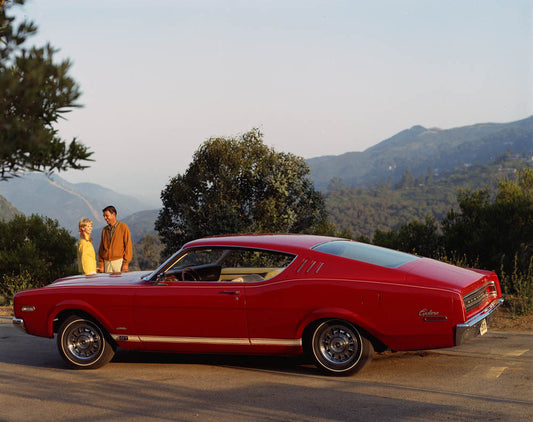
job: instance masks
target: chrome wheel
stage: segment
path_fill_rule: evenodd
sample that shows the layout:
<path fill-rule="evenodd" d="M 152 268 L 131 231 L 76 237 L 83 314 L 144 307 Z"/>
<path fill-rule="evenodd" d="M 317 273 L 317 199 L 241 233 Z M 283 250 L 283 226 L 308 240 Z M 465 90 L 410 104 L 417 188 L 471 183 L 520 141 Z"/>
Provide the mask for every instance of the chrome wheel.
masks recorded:
<path fill-rule="evenodd" d="M 336 374 L 340 375 L 355 372 L 361 369 L 372 356 L 373 350 L 371 343 L 359 333 L 356 327 L 347 321 L 337 320 L 330 320 L 321 323 L 316 328 L 312 336 L 311 345 L 312 354 L 317 365 L 323 372 L 330 374 Z"/>
<path fill-rule="evenodd" d="M 70 316 L 62 325 L 58 333 L 57 343 L 59 351 L 65 362 L 71 367 L 78 369 L 82 368 L 89 369 L 100 367 L 110 361 L 114 354 L 114 349 L 107 340 L 105 332 L 101 329 L 99 325 L 88 319 L 76 316 Z"/>
<path fill-rule="evenodd" d="M 70 353 L 78 359 L 87 360 L 93 359 L 99 355 L 103 347 L 102 344 L 102 334 L 91 325 L 77 325 L 69 330 L 66 336 L 67 347 Z"/>

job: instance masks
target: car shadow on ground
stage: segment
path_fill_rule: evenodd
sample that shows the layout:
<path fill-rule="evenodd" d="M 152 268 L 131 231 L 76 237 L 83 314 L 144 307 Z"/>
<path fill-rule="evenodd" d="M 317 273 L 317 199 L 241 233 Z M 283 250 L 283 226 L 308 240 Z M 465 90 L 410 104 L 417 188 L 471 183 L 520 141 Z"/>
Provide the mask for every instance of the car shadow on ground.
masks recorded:
<path fill-rule="evenodd" d="M 128 351 L 119 348 L 110 364 L 133 363 L 156 364 L 197 365 L 216 366 L 237 368 L 275 371 L 288 373 L 316 375 L 322 374 L 312 363 L 303 356 L 295 357 L 263 356 L 237 355 L 199 354 L 150 352 Z"/>

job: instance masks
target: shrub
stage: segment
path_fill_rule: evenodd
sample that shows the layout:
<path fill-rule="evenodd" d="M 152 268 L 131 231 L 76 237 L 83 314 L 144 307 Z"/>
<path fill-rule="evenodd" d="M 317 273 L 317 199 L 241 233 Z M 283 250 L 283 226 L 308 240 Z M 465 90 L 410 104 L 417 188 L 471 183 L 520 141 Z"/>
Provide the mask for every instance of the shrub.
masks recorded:
<path fill-rule="evenodd" d="M 37 287 L 31 273 L 27 270 L 23 270 L 20 274 L 3 274 L 0 284 L 0 305 L 9 306 L 13 304 L 13 298 L 15 294 L 19 291 L 25 290 Z"/>
<path fill-rule="evenodd" d="M 503 264 L 502 267 L 500 281 L 504 295 L 505 293 L 506 304 L 509 308 L 513 316 L 527 315 L 533 312 L 533 258 L 530 259 L 529 265 L 526 271 L 522 271 L 518 261 L 518 255 L 515 255 L 514 268 L 511 274 L 504 273 Z"/>

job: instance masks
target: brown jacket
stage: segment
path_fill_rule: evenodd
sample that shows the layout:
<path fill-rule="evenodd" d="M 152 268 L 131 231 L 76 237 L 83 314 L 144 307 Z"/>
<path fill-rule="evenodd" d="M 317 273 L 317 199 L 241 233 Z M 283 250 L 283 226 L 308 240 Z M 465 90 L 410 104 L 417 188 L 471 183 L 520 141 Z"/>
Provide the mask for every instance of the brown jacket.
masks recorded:
<path fill-rule="evenodd" d="M 103 228 L 98 254 L 98 258 L 99 266 L 103 266 L 104 260 L 111 261 L 123 258 L 123 264 L 127 264 L 131 261 L 133 252 L 130 231 L 128 227 L 125 223 L 119 222 L 111 239 L 110 238 L 110 231 L 107 225 L 104 229 Z"/>

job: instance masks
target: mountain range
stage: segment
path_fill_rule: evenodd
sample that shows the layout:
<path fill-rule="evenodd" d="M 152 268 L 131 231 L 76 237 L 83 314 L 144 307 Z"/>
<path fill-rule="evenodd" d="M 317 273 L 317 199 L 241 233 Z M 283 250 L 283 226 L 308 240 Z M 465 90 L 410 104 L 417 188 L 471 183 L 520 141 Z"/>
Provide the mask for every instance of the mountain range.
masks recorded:
<path fill-rule="evenodd" d="M 315 187 L 320 190 L 326 190 L 331 179 L 341 179 L 346 185 L 371 187 L 383 182 L 397 183 L 408 169 L 415 178 L 426 173 L 429 169 L 437 175 L 444 173 L 461 164 L 483 164 L 493 160 L 507 151 L 526 156 L 533 154 L 533 115 L 523 120 L 509 123 L 485 123 L 444 130 L 435 128 L 429 129 L 419 126 L 414 126 L 395 135 L 362 152 L 349 152 L 336 156 L 323 156 L 307 160 Z"/>
<path fill-rule="evenodd" d="M 431 173 L 436 177 L 449 173 L 459 165 L 465 166 L 490 162 L 505 153 L 511 153 L 526 157 L 533 157 L 533 116 L 519 121 L 508 123 L 485 123 L 444 130 L 440 129 L 427 129 L 421 126 L 414 126 L 397 134 L 362 152 L 349 152 L 336 156 L 323 156 L 306 160 L 311 170 L 311 178 L 316 188 L 325 192 L 332 180 L 340 181 L 347 186 L 372 188 L 381 183 L 393 184 L 400 181 L 407 170 L 414 178 Z M 143 235 L 155 233 L 154 223 L 159 211 L 157 205 L 115 192 L 102 186 L 90 183 L 71 184 L 56 174 L 49 176 L 39 173 L 31 173 L 21 177 L 13 178 L 6 182 L 0 182 L 0 219 L 11 219 L 17 212 L 43 215 L 58 220 L 60 224 L 77 237 L 78 220 L 83 216 L 93 219 L 96 234 L 105 224 L 101 210 L 110 203 L 117 208 L 120 220 L 126 222 L 130 227 L 134 241 L 138 241 Z"/>
<path fill-rule="evenodd" d="M 59 224 L 77 237 L 78 223 L 81 217 L 89 218 L 93 221 L 95 232 L 106 225 L 102 215 L 102 209 L 109 205 L 113 205 L 117 208 L 119 219 L 125 221 L 129 219 L 135 221 L 145 221 L 145 215 L 157 215 L 156 205 L 130 196 L 121 194 L 96 184 L 88 183 L 71 184 L 56 174 L 48 176 L 41 173 L 30 173 L 20 177 L 15 177 L 5 182 L 0 182 L 0 199 L 2 195 L 7 201 L 0 201 L 0 217 L 8 220 L 17 210 L 25 215 L 37 214 L 58 220 Z M 138 229 L 131 231 L 135 241 L 140 236 L 154 232 L 153 227 L 150 231 L 141 224 Z M 1 213 L 4 208 L 10 211 L 9 215 L 3 216 Z"/>

